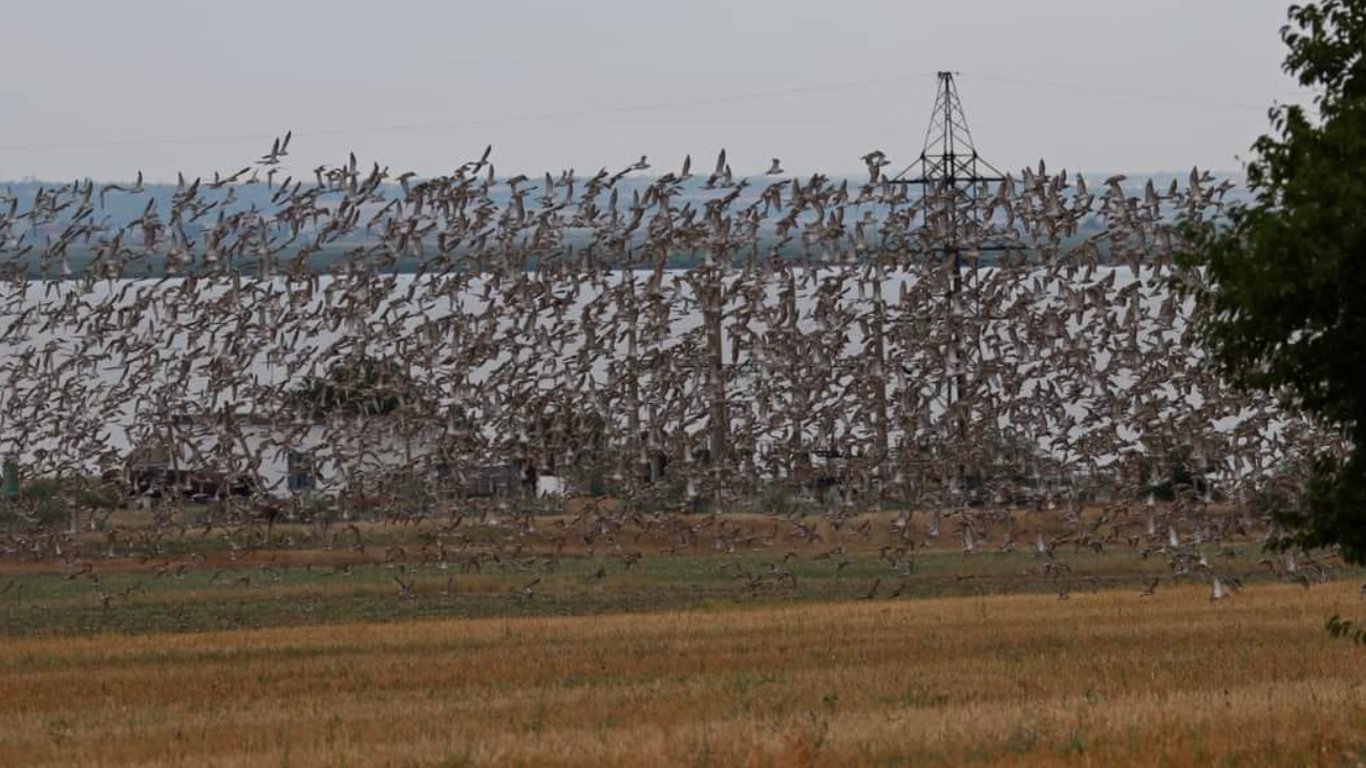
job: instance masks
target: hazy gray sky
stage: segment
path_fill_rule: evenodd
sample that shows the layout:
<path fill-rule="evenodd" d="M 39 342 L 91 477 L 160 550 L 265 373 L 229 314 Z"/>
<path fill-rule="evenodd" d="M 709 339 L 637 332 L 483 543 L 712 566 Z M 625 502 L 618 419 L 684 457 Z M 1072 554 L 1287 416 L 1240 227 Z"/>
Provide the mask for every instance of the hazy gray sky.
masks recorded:
<path fill-rule="evenodd" d="M 442 173 L 493 143 L 499 171 L 618 168 L 647 153 L 657 169 L 674 168 L 688 152 L 705 167 L 724 146 L 737 173 L 758 173 L 777 154 L 789 172 L 858 173 L 863 153 L 879 147 L 900 163 L 918 154 L 934 98 L 936 69 L 960 71 L 959 88 L 980 152 L 1003 171 L 1046 158 L 1052 168 L 1154 170 L 1239 167 L 1235 159 L 1267 126 L 1265 110 L 1272 102 L 1309 100 L 1280 69 L 1286 3 L 1272 0 L 983 0 L 874 2 L 863 0 L 619 0 L 454 2 L 450 0 L 237 0 L 209 3 L 187 0 L 12 2 L 0 9 L 0 45 L 7 63 L 0 84 L 0 178 L 129 178 L 140 168 L 153 180 L 235 169 L 269 149 L 269 136 L 295 130 L 291 163 L 295 171 L 345 159 L 348 150 L 397 170 Z"/>

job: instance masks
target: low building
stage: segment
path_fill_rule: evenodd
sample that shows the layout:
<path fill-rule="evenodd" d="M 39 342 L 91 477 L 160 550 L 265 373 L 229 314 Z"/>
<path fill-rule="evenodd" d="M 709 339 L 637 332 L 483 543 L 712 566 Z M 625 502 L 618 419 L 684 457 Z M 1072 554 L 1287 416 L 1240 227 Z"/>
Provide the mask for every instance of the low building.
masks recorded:
<path fill-rule="evenodd" d="M 186 496 L 218 497 L 256 493 L 279 497 L 312 494 L 331 497 L 345 492 L 360 496 L 384 495 L 398 485 L 419 480 L 452 495 L 472 497 L 563 494 L 565 488 L 558 478 L 541 473 L 531 463 L 471 463 L 454 471 L 443 447 L 444 436 L 440 430 L 415 428 L 410 423 L 384 416 L 340 417 L 323 420 L 271 419 L 248 413 L 179 415 L 165 428 L 130 452 L 123 472 L 125 486 L 134 494 L 158 496 L 168 493 Z"/>

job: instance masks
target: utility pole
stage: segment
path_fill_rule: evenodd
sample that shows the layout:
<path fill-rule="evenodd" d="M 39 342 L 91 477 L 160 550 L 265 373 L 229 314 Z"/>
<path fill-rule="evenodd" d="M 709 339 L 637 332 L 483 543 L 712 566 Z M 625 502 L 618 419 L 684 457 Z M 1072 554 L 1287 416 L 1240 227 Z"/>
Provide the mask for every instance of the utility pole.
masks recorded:
<path fill-rule="evenodd" d="M 729 477 L 730 443 L 731 437 L 727 404 L 723 343 L 723 326 L 725 297 L 723 259 L 718 259 L 704 268 L 704 278 L 698 282 L 704 325 L 706 332 L 706 365 L 709 408 L 708 423 L 709 434 L 708 451 L 714 483 L 714 511 L 722 511 L 724 492 Z"/>
<path fill-rule="evenodd" d="M 922 226 L 934 228 L 941 234 L 931 252 L 951 265 L 952 272 L 945 305 L 950 338 L 946 356 L 950 380 L 945 407 L 950 409 L 964 398 L 968 383 L 961 321 L 965 270 L 976 269 L 982 252 L 1008 250 L 1005 245 L 982 242 L 986 222 L 981 219 L 981 203 L 989 194 L 988 185 L 1004 182 L 1005 176 L 980 157 L 973 142 L 954 78 L 955 72 L 939 71 L 936 100 L 919 159 L 888 182 L 892 184 L 919 187 L 919 203 L 922 209 Z M 960 412 L 955 428 L 961 438 L 965 430 L 964 416 Z M 957 469 L 960 487 L 967 469 L 961 460 Z"/>

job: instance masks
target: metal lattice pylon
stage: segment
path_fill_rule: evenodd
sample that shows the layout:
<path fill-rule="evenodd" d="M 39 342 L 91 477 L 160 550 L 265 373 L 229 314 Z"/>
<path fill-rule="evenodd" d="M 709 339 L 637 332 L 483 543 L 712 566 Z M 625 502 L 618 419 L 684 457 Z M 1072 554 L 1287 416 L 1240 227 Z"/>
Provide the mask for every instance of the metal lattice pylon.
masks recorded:
<path fill-rule="evenodd" d="M 980 156 L 974 144 L 952 71 L 939 71 L 936 101 L 919 158 L 890 181 L 895 184 L 920 186 L 920 203 L 925 224 L 941 231 L 936 250 L 952 263 L 952 278 L 948 292 L 943 321 L 950 327 L 950 342 L 946 354 L 953 384 L 946 394 L 946 406 L 966 398 L 971 384 L 967 375 L 969 347 L 963 344 L 961 327 L 963 315 L 972 313 L 972 289 L 964 290 L 964 267 L 976 266 L 983 252 L 1005 250 L 1007 246 L 984 242 L 985 224 L 981 217 L 982 199 L 990 194 L 989 185 L 1002 183 L 1006 177 Z M 960 434 L 967 432 L 966 422 L 961 415 L 956 426 Z M 968 467 L 960 463 L 957 482 L 962 483 Z"/>
<path fill-rule="evenodd" d="M 989 194 L 988 185 L 1004 182 L 1004 175 L 980 156 L 974 144 L 952 72 L 942 70 L 937 74 L 939 83 L 936 100 L 921 152 L 917 160 L 892 179 L 892 183 L 919 186 L 921 191 L 921 203 L 927 215 L 934 209 L 936 215 L 947 215 L 946 237 L 942 248 L 954 258 L 955 267 L 961 268 L 964 257 L 974 261 L 978 251 L 1000 249 L 980 242 L 981 221 L 978 216 L 980 198 Z"/>

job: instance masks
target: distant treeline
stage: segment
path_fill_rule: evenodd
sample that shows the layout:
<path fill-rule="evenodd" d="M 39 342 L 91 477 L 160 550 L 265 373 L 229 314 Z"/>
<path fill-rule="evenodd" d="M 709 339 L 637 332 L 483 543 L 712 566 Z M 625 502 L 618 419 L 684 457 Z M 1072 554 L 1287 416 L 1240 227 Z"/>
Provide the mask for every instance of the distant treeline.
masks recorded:
<path fill-rule="evenodd" d="M 313 274 L 343 273 L 357 269 L 374 269 L 381 274 L 413 274 L 432 271 L 429 265 L 435 257 L 432 253 L 423 258 L 413 254 L 385 260 L 377 266 L 372 252 L 363 241 L 351 245 L 328 245 L 300 260 L 298 247 L 275 256 L 269 267 L 269 274 L 281 275 L 303 264 Z M 62 278 L 61 268 L 31 254 L 17 259 L 0 259 L 0 278 L 21 277 L 30 280 L 48 280 Z M 758 251 L 761 260 L 776 258 L 786 263 L 821 263 L 803 254 L 800 244 L 787 243 L 774 248 L 777 239 L 767 242 L 760 240 Z M 165 276 L 164 256 L 155 254 L 128 262 L 123 268 L 121 276 L 128 279 L 153 279 Z M 87 273 L 98 256 L 91 249 L 70 249 L 66 264 L 77 278 Z M 702 265 L 703 255 L 680 251 L 667 258 L 664 265 L 667 269 L 690 269 Z M 1006 258 L 1028 258 L 1031 254 L 1030 248 L 1013 251 L 980 253 L 975 262 L 979 266 L 991 266 Z M 237 272 L 245 277 L 257 277 L 263 272 L 259 260 L 237 259 L 240 263 Z M 213 272 L 221 274 L 221 267 L 212 269 L 198 264 L 182 265 L 177 274 L 182 276 Z M 1084 229 L 1077 236 L 1062 238 L 1062 252 L 1070 250 L 1087 239 Z M 742 268 L 752 261 L 751 254 L 747 252 L 731 258 L 732 267 Z M 1106 263 L 1108 247 L 1102 243 L 1097 246 L 1101 263 Z M 450 255 L 458 258 L 461 254 L 457 251 Z M 646 265 L 631 265 L 637 270 Z M 528 268 L 537 266 L 533 260 Z"/>
<path fill-rule="evenodd" d="M 384 249 L 380 232 L 359 228 L 349 237 L 311 248 L 307 235 L 277 250 L 268 266 L 253 258 L 235 257 L 243 276 L 259 275 L 266 269 L 274 275 L 306 266 L 309 271 L 323 274 L 360 268 L 402 274 L 424 271 L 423 262 L 439 263 L 443 258 L 429 242 L 426 253 L 391 254 Z M 40 280 L 82 275 L 97 260 L 97 242 L 75 242 L 64 247 L 65 264 L 44 258 L 48 235 L 70 224 L 69 218 L 59 215 L 41 226 L 12 229 L 0 246 L 0 277 Z M 136 195 L 114 187 L 103 193 L 108 184 L 94 183 L 92 188 L 100 192 L 98 227 L 110 235 L 126 227 L 126 241 L 136 249 L 138 222 L 150 213 L 164 223 L 170 214 L 172 198 L 184 188 L 168 184 L 145 184 Z M 276 178 L 274 183 L 231 184 L 212 191 L 219 201 L 211 214 L 176 222 L 191 241 L 197 241 L 223 217 L 252 210 L 269 217 L 278 211 L 281 186 L 288 178 Z M 799 242 L 761 233 L 754 248 L 731 256 L 732 262 L 739 267 L 757 258 L 820 263 Z M 59 182 L 27 181 L 0 182 L 0 202 L 22 214 L 42 191 L 62 187 Z M 121 276 L 129 278 L 154 278 L 166 275 L 164 255 L 154 252 L 122 259 Z M 1064 252 L 1103 232 L 1103 223 L 1090 218 L 1079 222 L 1076 234 L 1061 240 Z M 654 180 L 646 177 L 620 179 L 616 190 L 623 206 Z M 1135 196 L 1141 196 L 1148 177 L 1162 186 L 1181 174 L 1132 175 L 1122 185 Z M 666 268 L 685 269 L 700 265 L 703 255 L 679 251 L 665 261 Z M 675 206 L 698 206 L 706 194 L 699 180 L 673 201 Z M 976 263 L 989 265 L 1012 255 L 1031 256 L 1027 251 L 983 251 Z M 751 180 L 741 199 L 756 198 L 762 189 L 775 181 L 761 177 Z M 396 184 L 380 185 L 379 199 L 401 200 L 405 192 Z M 500 206 L 508 202 L 510 187 L 500 184 L 489 189 L 489 198 Z M 558 245 L 565 250 L 582 247 L 587 241 L 568 231 Z M 437 271 L 450 269 L 450 264 L 470 264 L 458 246 Z M 209 271 L 192 261 L 178 268 L 178 275 Z M 1108 245 L 1102 240 L 1095 243 L 1102 262 L 1108 257 Z M 1105 177 L 1093 175 L 1088 183 L 1098 187 Z M 1241 188 L 1229 195 L 1230 200 L 1243 199 Z M 631 266 L 656 266 L 652 257 L 650 263 Z M 882 213 L 870 207 L 875 218 Z M 312 177 L 298 180 L 310 184 Z M 851 178 L 850 186 L 862 182 Z M 547 251 L 546 260 L 556 257 Z M 496 252 L 484 254 L 496 259 Z"/>

